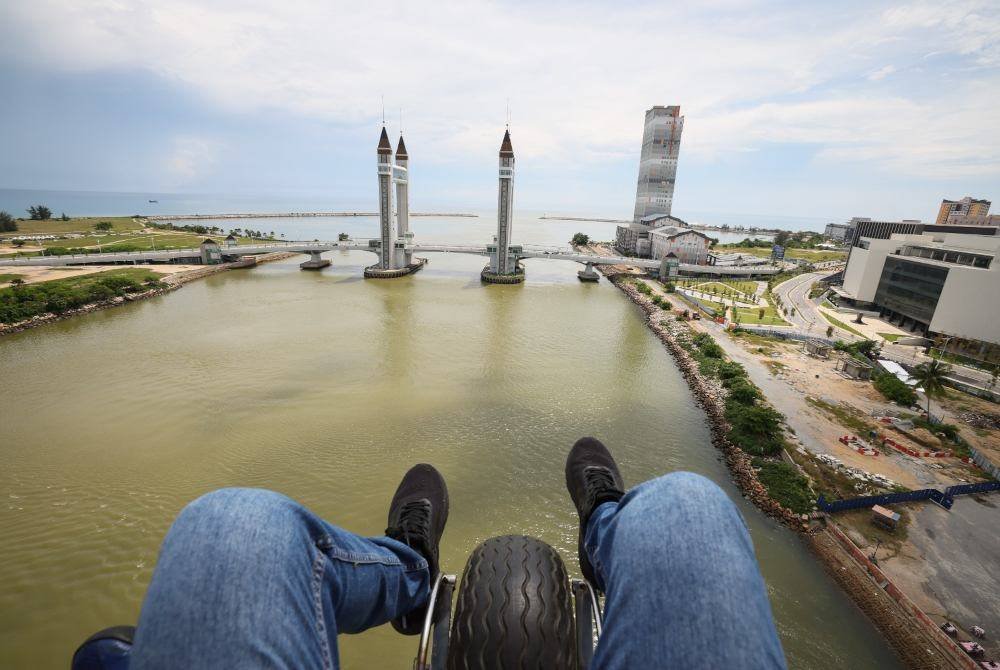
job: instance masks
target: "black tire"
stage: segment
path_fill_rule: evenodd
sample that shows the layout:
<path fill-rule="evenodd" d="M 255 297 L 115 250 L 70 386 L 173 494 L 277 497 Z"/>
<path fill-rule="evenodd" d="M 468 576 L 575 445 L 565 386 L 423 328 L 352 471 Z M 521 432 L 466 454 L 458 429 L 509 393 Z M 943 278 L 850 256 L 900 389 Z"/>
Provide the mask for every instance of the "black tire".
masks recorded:
<path fill-rule="evenodd" d="M 448 657 L 448 670 L 514 670 L 543 667 L 547 670 L 571 670 L 576 668 L 576 643 L 572 604 L 567 572 L 559 554 L 543 541 L 527 536 L 513 535 L 488 539 L 472 552 L 465 567 L 454 614 Z"/>

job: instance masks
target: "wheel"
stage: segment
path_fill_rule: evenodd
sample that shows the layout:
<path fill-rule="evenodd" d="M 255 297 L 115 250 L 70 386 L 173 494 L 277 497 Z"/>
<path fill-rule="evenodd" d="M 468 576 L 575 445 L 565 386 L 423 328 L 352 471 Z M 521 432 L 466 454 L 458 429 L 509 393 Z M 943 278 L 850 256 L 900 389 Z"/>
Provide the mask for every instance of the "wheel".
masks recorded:
<path fill-rule="evenodd" d="M 576 667 L 576 644 L 571 596 L 567 572 L 557 552 L 543 541 L 527 536 L 513 535 L 488 539 L 472 552 L 465 567 L 454 614 L 448 656 L 448 669 L 453 670 L 509 670 L 533 668 L 552 670 L 568 670 Z"/>

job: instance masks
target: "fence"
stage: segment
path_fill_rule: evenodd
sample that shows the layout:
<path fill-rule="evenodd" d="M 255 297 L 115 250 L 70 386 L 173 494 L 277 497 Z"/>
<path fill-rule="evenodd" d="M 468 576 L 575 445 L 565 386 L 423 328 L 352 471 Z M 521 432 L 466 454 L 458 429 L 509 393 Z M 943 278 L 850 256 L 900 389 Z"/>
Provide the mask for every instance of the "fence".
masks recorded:
<path fill-rule="evenodd" d="M 973 484 L 956 485 L 946 488 L 943 492 L 936 489 L 927 489 L 898 493 L 859 497 L 830 502 L 826 501 L 824 495 L 820 496 L 817 502 L 817 507 L 824 512 L 831 513 L 848 510 L 869 508 L 876 504 L 883 505 L 906 502 L 929 500 L 938 504 L 946 509 L 951 509 L 955 496 L 994 491 L 1000 490 L 1000 481 L 992 481 Z"/>

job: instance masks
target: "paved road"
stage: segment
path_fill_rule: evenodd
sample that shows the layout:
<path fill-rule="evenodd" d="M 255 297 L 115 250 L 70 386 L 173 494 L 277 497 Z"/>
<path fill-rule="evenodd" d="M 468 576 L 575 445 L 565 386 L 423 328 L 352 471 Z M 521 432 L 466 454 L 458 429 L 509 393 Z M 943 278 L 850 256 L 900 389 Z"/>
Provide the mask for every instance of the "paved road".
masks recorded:
<path fill-rule="evenodd" d="M 794 277 L 776 286 L 774 290 L 775 294 L 780 297 L 784 306 L 790 309 L 788 320 L 794 325 L 806 330 L 814 330 L 818 333 L 825 329 L 825 324 L 821 329 L 819 326 L 826 323 L 822 316 L 818 314 L 808 295 L 812 285 L 821 278 L 829 274 L 825 272 L 812 272 Z M 794 314 L 790 311 L 794 307 Z"/>

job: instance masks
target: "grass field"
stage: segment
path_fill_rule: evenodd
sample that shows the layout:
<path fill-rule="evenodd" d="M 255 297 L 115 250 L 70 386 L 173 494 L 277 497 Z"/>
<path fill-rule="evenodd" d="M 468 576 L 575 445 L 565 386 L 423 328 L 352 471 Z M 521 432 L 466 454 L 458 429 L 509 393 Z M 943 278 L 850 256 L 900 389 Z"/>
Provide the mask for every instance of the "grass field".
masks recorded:
<path fill-rule="evenodd" d="M 23 275 L 11 273 L 0 273 L 0 283 L 8 283 L 22 276 Z"/>
<path fill-rule="evenodd" d="M 878 335 L 887 341 L 894 342 L 904 336 L 899 334 L 887 333 L 878 333 Z"/>
<path fill-rule="evenodd" d="M 788 258 L 795 258 L 807 260 L 814 262 L 822 262 L 832 260 L 844 260 L 847 256 L 847 252 L 841 251 L 786 248 L 785 255 Z M 716 245 L 712 251 L 724 252 L 728 253 L 732 252 L 745 253 L 761 257 L 771 257 L 771 252 L 770 248 L 758 247 L 741 247 L 734 245 Z"/>
<path fill-rule="evenodd" d="M 820 311 L 824 318 L 833 325 L 838 327 L 860 337 L 865 338 L 865 335 L 842 321 L 835 318 L 824 312 Z"/>
<path fill-rule="evenodd" d="M 752 325 L 789 325 L 772 305 L 764 308 L 764 315 L 761 319 L 760 312 L 760 308 L 738 308 L 735 310 L 739 316 L 738 320 L 740 323 Z"/>
<path fill-rule="evenodd" d="M 93 232 L 95 223 L 104 222 L 111 222 L 114 231 L 124 231 L 141 230 L 143 225 L 129 217 L 80 217 L 62 221 L 54 218 L 46 221 L 24 220 L 17 221 L 18 229 L 15 233 L 8 233 L 7 236 L 45 234 L 59 234 Z"/>
<path fill-rule="evenodd" d="M 713 280 L 711 281 L 686 279 L 675 282 L 678 287 L 691 288 L 699 288 L 704 287 L 703 290 L 707 290 L 710 286 L 715 286 L 719 291 L 723 287 L 731 289 L 750 295 L 754 295 L 756 291 L 756 282 L 750 281 L 728 280 Z"/>

